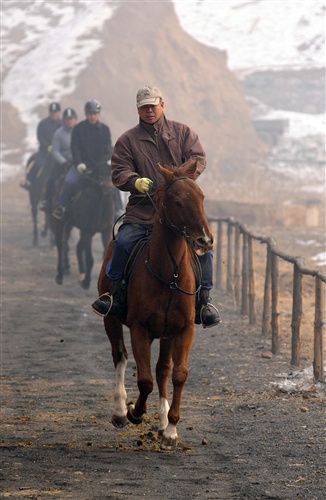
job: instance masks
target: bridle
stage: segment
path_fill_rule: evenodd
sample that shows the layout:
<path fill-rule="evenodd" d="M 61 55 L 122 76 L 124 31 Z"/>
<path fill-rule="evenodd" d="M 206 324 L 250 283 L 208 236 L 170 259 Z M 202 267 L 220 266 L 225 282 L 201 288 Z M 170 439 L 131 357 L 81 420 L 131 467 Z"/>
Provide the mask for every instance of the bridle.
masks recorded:
<path fill-rule="evenodd" d="M 170 260 L 171 260 L 173 267 L 173 278 L 170 282 L 166 280 L 153 271 L 150 265 L 150 257 L 149 252 L 150 248 L 148 245 L 147 256 L 145 263 L 150 273 L 159 281 L 169 287 L 171 291 L 178 291 L 187 295 L 196 295 L 202 286 L 199 284 L 198 288 L 193 292 L 186 291 L 178 285 L 177 281 L 179 277 L 179 269 L 182 258 L 179 263 L 176 262 L 167 241 L 165 234 L 164 235 L 164 239 Z M 193 242 L 187 234 L 185 225 L 182 230 L 172 222 L 167 215 L 166 206 L 166 192 L 176 181 L 189 178 L 185 176 L 181 176 L 174 179 L 168 183 L 164 190 L 165 194 L 162 204 L 162 208 L 165 216 L 165 222 L 167 222 L 173 231 L 184 238 L 187 244 L 188 244 L 193 248 Z M 197 283 L 200 283 L 201 279 L 201 268 L 198 257 L 193 251 L 194 261 L 194 271 Z M 148 192 L 147 194 L 157 212 L 157 208 L 150 194 Z M 164 225 L 164 220 L 160 217 L 160 224 Z"/>

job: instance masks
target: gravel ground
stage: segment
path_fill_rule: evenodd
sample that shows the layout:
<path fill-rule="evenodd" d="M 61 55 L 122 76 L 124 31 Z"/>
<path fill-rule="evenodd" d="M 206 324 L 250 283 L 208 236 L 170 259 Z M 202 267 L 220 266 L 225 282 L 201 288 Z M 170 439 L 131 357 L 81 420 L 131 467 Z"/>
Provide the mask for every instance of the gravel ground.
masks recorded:
<path fill-rule="evenodd" d="M 100 318 L 91 312 L 90 304 L 97 295 L 96 280 L 100 267 L 101 246 L 99 236 L 94 237 L 95 268 L 91 289 L 86 292 L 78 286 L 76 258 L 72 255 L 72 272 L 61 287 L 55 284 L 56 251 L 45 237 L 36 249 L 32 247 L 32 228 L 26 194 L 13 181 L 5 184 L 2 203 L 2 282 L 1 437 L 0 442 L 2 461 L 0 483 L 3 498 L 98 500 L 143 497 L 151 500 L 196 498 L 215 499 L 293 499 L 324 500 L 326 484 L 325 435 L 325 386 L 308 380 L 305 388 L 285 390 L 280 383 L 280 374 L 291 374 L 289 338 L 283 338 L 281 355 L 273 357 L 269 353 L 270 341 L 262 338 L 259 326 L 252 326 L 235 310 L 230 300 L 221 294 L 213 293 L 224 323 L 208 331 L 197 327 L 189 365 L 190 372 L 183 396 L 177 449 L 171 452 L 160 451 L 155 431 L 157 390 L 150 396 L 147 416 L 140 426 L 130 425 L 122 431 L 113 428 L 110 421 L 113 404 L 114 373 L 109 346 Z M 134 362 L 129 348 L 130 357 L 126 377 L 126 386 L 130 400 L 137 395 Z M 309 355 L 304 358 L 302 369 L 311 367 Z M 153 365 L 157 348 L 154 343 Z"/>

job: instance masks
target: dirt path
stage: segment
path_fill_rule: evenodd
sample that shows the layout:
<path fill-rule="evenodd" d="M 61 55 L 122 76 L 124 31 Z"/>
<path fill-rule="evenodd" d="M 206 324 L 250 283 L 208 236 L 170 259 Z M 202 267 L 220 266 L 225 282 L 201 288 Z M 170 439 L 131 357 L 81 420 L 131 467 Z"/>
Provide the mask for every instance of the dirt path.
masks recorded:
<path fill-rule="evenodd" d="M 180 440 L 175 452 L 163 452 L 159 450 L 155 432 L 157 391 L 150 397 L 147 419 L 140 427 L 130 425 L 123 431 L 117 431 L 110 423 L 114 377 L 109 345 L 100 319 L 91 312 L 90 304 L 96 295 L 96 280 L 100 265 L 101 252 L 100 239 L 96 237 L 93 244 L 96 261 L 91 289 L 85 293 L 78 285 L 76 259 L 72 254 L 72 272 L 61 287 L 55 284 L 56 252 L 44 238 L 37 249 L 32 247 L 31 223 L 27 197 L 16 181 L 4 184 L 2 204 L 2 287 L 1 432 L 0 447 L 2 459 L 0 482 L 1 498 L 101 500 L 140 497 L 152 500 L 197 498 L 212 499 L 293 499 L 324 500 L 326 484 L 325 435 L 325 390 L 312 385 L 310 389 L 293 393 L 283 392 L 270 383 L 279 380 L 277 375 L 290 372 L 288 347 L 284 344 L 281 356 L 270 359 L 261 356 L 270 346 L 261 337 L 259 327 L 248 327 L 248 322 L 235 312 L 225 297 L 214 295 L 224 320 L 218 328 L 205 331 L 198 327 L 190 360 L 190 374 L 184 393 L 179 431 Z M 133 359 L 130 353 L 126 384 L 130 400 L 136 396 Z"/>

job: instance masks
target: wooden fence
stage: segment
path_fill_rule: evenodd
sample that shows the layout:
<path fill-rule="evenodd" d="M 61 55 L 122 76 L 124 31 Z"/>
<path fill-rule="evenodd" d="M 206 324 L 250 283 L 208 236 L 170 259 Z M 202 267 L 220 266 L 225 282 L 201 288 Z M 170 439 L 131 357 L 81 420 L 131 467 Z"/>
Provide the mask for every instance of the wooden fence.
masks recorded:
<path fill-rule="evenodd" d="M 302 309 L 302 283 L 303 275 L 308 275 L 315 279 L 314 310 L 314 349 L 313 371 L 315 382 L 324 381 L 323 354 L 323 327 L 325 323 L 322 316 L 324 311 L 325 301 L 325 290 L 326 276 L 318 271 L 305 268 L 301 259 L 287 255 L 276 248 L 273 239 L 253 234 L 243 225 L 231 218 L 222 218 L 208 217 L 213 233 L 215 228 L 215 238 L 216 244 L 214 256 L 215 276 L 215 285 L 217 289 L 223 290 L 234 299 L 242 314 L 248 316 L 249 323 L 253 325 L 257 323 L 255 280 L 256 271 L 254 253 L 254 242 L 267 245 L 261 326 L 262 326 L 262 333 L 265 337 L 271 334 L 271 352 L 276 355 L 280 352 L 280 322 L 279 301 L 280 297 L 279 276 L 279 258 L 293 264 L 292 297 L 292 346 L 291 365 L 300 366 L 300 353 Z M 222 265 L 226 261 L 226 266 Z"/>

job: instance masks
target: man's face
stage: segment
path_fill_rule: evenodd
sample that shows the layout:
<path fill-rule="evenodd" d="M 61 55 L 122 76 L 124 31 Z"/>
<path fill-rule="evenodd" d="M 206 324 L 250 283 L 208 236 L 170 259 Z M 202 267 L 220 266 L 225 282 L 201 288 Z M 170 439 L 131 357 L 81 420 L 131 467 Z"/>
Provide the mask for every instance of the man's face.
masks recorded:
<path fill-rule="evenodd" d="M 164 109 L 164 103 L 165 102 L 161 101 L 162 102 L 156 105 L 145 105 L 138 108 L 138 113 L 142 121 L 149 124 L 153 124 L 157 122 L 159 120 L 163 113 Z"/>
<path fill-rule="evenodd" d="M 99 120 L 99 113 L 93 113 L 87 112 L 86 114 L 86 118 L 89 122 L 90 124 L 94 124 L 98 122 Z"/>
<path fill-rule="evenodd" d="M 58 120 L 60 117 L 60 111 L 56 112 L 54 112 L 50 113 L 50 118 L 53 120 Z"/>
<path fill-rule="evenodd" d="M 72 128 L 73 128 L 76 123 L 77 119 L 73 117 L 71 118 L 68 118 L 68 117 L 64 119 L 64 122 L 67 127 Z"/>

